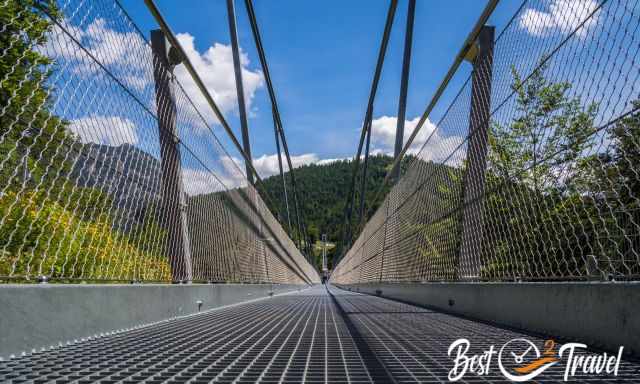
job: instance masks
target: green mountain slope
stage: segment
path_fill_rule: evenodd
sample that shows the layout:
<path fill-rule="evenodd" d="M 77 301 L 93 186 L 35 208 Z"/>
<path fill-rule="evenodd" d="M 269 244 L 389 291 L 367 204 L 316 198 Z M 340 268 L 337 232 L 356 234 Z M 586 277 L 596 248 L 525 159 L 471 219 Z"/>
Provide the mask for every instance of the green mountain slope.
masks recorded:
<path fill-rule="evenodd" d="M 337 161 L 327 164 L 318 165 L 314 164 L 303 166 L 295 169 L 295 174 L 301 211 L 305 221 L 307 231 L 313 243 L 320 239 L 322 233 L 326 233 L 329 242 L 339 244 L 342 238 L 344 207 L 351 181 L 352 161 Z M 366 192 L 366 211 L 372 214 L 381 202 L 382 198 L 372 207 L 372 201 L 392 163 L 392 157 L 381 155 L 370 157 L 367 171 Z M 286 214 L 282 180 L 278 174 L 264 179 L 265 188 L 274 201 L 277 207 L 270 206 L 271 211 Z M 295 226 L 295 213 L 293 209 L 293 197 L 288 189 L 292 224 Z M 356 207 L 354 214 L 354 223 L 357 217 L 357 210 L 359 206 L 359 194 L 357 194 Z M 357 180 L 357 188 L 359 191 L 361 181 Z M 284 175 L 289 182 L 288 173 Z M 386 186 L 384 193 L 390 188 Z M 286 224 L 286 216 L 282 220 Z M 331 250 L 336 251 L 336 247 Z"/>

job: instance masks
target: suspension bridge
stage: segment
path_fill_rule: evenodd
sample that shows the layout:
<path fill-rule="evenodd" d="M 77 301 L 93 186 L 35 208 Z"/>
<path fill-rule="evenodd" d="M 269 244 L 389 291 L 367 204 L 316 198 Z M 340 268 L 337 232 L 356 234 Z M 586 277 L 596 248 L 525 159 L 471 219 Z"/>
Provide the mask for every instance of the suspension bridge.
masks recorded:
<path fill-rule="evenodd" d="M 215 89 L 208 87 L 193 60 L 153 0 L 144 0 L 157 29 L 141 30 L 119 0 L 3 0 L 0 11 L 0 383 L 254 383 L 565 382 L 640 382 L 640 55 L 640 4 L 633 0 L 523 0 L 504 24 L 488 25 L 499 1 L 489 0 L 410 133 L 405 121 L 411 66 L 416 9 L 428 3 L 390 0 L 379 38 L 379 47 L 344 206 L 336 257 L 316 262 L 302 206 L 304 202 L 280 112 L 258 17 L 252 1 L 226 0 L 226 15 L 215 15 L 229 27 L 239 126 L 229 124 Z M 238 10 L 245 10 L 260 66 L 271 105 L 280 194 L 270 193 L 254 164 L 237 21 Z M 393 28 L 404 34 L 393 162 L 375 195 L 365 194 L 376 100 Z"/>

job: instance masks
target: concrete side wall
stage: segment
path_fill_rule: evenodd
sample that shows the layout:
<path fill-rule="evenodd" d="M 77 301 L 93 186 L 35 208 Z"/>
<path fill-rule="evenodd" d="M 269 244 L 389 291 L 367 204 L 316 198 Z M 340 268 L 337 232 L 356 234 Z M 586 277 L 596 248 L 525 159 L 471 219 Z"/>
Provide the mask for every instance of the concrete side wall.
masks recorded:
<path fill-rule="evenodd" d="M 613 350 L 623 345 L 626 352 L 640 357 L 640 283 L 440 283 L 408 284 L 385 283 L 377 284 L 361 284 L 339 287 L 345 289 L 389 298 L 497 324 L 536 333 L 554 336 L 585 343 L 589 346 Z"/>
<path fill-rule="evenodd" d="M 46 284 L 42 285 L 0 285 L 0 357 L 6 358 L 13 354 L 17 355 L 23 352 L 92 336 L 96 334 L 138 326 L 178 316 L 199 312 L 198 301 L 202 301 L 201 311 L 261 298 L 269 297 L 271 293 L 276 294 L 305 289 L 306 286 L 292 285 L 244 284 L 180 285 L 65 285 Z"/>

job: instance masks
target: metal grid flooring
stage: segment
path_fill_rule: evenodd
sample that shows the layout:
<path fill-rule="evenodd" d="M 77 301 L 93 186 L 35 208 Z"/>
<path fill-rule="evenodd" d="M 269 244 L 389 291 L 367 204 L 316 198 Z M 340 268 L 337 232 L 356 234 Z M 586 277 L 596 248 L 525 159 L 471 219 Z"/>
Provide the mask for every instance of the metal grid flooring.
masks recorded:
<path fill-rule="evenodd" d="M 301 292 L 207 312 L 29 355 L 21 358 L 0 362 L 0 382 L 5 383 L 243 383 L 361 383 L 414 382 L 445 383 L 453 362 L 447 353 L 448 346 L 457 338 L 468 338 L 472 344 L 471 352 L 480 352 L 493 344 L 498 346 L 522 334 L 389 300 L 331 289 L 331 296 L 323 286 Z M 618 377 L 576 376 L 572 382 L 640 382 L 640 364 L 623 361 Z M 462 382 L 505 382 L 496 366 L 493 371 L 487 376 L 466 375 Z M 564 372 L 564 367 L 555 366 L 537 378 L 537 382 L 561 382 Z M 542 340 L 529 337 L 531 341 L 540 345 Z"/>

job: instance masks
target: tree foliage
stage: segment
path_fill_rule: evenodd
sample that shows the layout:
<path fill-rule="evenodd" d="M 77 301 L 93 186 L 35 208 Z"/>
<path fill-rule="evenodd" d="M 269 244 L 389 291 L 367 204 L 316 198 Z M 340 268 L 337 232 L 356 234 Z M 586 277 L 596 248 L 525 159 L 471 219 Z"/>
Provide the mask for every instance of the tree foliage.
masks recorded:
<path fill-rule="evenodd" d="M 320 239 L 322 234 L 327 234 L 328 241 L 339 245 L 342 239 L 345 203 L 351 181 L 353 165 L 351 161 L 342 160 L 326 164 L 316 164 L 306 165 L 295 169 L 295 174 L 301 213 L 304 218 L 310 241 L 314 244 Z M 371 214 L 380 206 L 382 198 L 374 202 L 375 197 L 393 161 L 392 157 L 381 155 L 370 156 L 367 171 L 367 179 L 365 185 L 365 211 Z M 286 211 L 282 182 L 282 178 L 277 174 L 264 180 L 266 192 L 276 200 L 275 206 L 269 206 L 274 215 L 279 216 L 283 223 L 287 224 Z M 290 179 L 288 173 L 284 173 L 288 183 L 289 203 L 292 227 L 296 225 L 296 219 L 290 187 Z M 353 216 L 352 223 L 354 230 L 357 226 L 360 182 L 358 179 L 356 197 L 356 210 Z M 329 249 L 329 261 L 341 250 L 337 247 Z M 406 169 L 406 164 L 413 158 L 409 156 L 403 162 L 402 169 Z M 385 195 L 391 187 L 386 185 L 381 196 Z M 358 233 L 353 236 L 357 237 Z"/>
<path fill-rule="evenodd" d="M 489 138 L 489 169 L 492 175 L 500 179 L 508 180 L 530 188 L 538 192 L 557 192 L 559 173 L 568 176 L 581 170 L 580 163 L 586 152 L 592 148 L 593 143 L 590 139 L 597 130 L 593 123 L 598 110 L 598 104 L 592 103 L 583 108 L 580 97 L 570 97 L 571 84 L 567 82 L 553 83 L 544 78 L 545 67 L 543 66 L 529 77 L 525 83 L 514 67 L 512 71 L 513 77 L 512 89 L 516 92 L 515 105 L 516 117 L 506 125 L 494 120 Z"/>
<path fill-rule="evenodd" d="M 516 107 L 517 116 L 508 124 L 493 123 L 489 142 L 490 146 L 487 182 L 488 195 L 485 201 L 485 223 L 482 261 L 484 277 L 514 279 L 591 276 L 602 279 L 605 274 L 621 275 L 633 272 L 631 257 L 638 252 L 638 220 L 637 209 L 639 136 L 637 112 L 623 119 L 609 129 L 600 133 L 594 122 L 600 108 L 594 103 L 585 105 L 579 97 L 569 95 L 572 85 L 566 82 L 552 83 L 545 78 L 543 67 L 524 82 L 514 69 L 513 89 L 517 92 Z"/>
<path fill-rule="evenodd" d="M 61 183 L 54 179 L 56 169 L 62 172 L 69 171 L 70 164 L 66 158 L 68 147 L 74 145 L 73 134 L 67 129 L 68 123 L 51 112 L 51 95 L 53 91 L 46 82 L 54 70 L 52 60 L 42 52 L 46 43 L 47 33 L 52 29 L 52 21 L 35 8 L 35 1 L 25 0 L 9 0 L 6 6 L 0 7 L 0 23 L 4 28 L 0 38 L 0 46 L 3 50 L 0 56 L 0 103 L 2 110 L 0 117 L 0 152 L 3 158 L 0 177 L 10 183 L 6 187 L 17 188 L 21 184 L 27 182 L 34 184 L 42 181 L 51 184 L 51 188 L 60 188 Z M 54 16 L 58 13 L 54 1 L 42 2 L 38 1 L 38 6 L 45 8 Z"/>
<path fill-rule="evenodd" d="M 69 128 L 69 122 L 54 113 L 55 90 L 50 81 L 57 68 L 51 58 L 46 55 L 47 39 L 53 27 L 52 18 L 61 17 L 54 1 L 8 0 L 0 8 L 0 48 L 0 213 L 0 276 L 31 276 L 41 273 L 50 277 L 67 278 L 85 277 L 96 278 L 128 278 L 135 275 L 162 280 L 170 278 L 168 264 L 160 248 L 142 240 L 151 238 L 161 244 L 165 232 L 156 225 L 154 216 L 141 220 L 138 228 L 118 228 L 116 215 L 123 215 L 112 211 L 113 200 L 101 185 L 90 187 L 80 186 L 72 173 L 74 161 L 91 150 L 77 140 L 76 136 Z"/>

